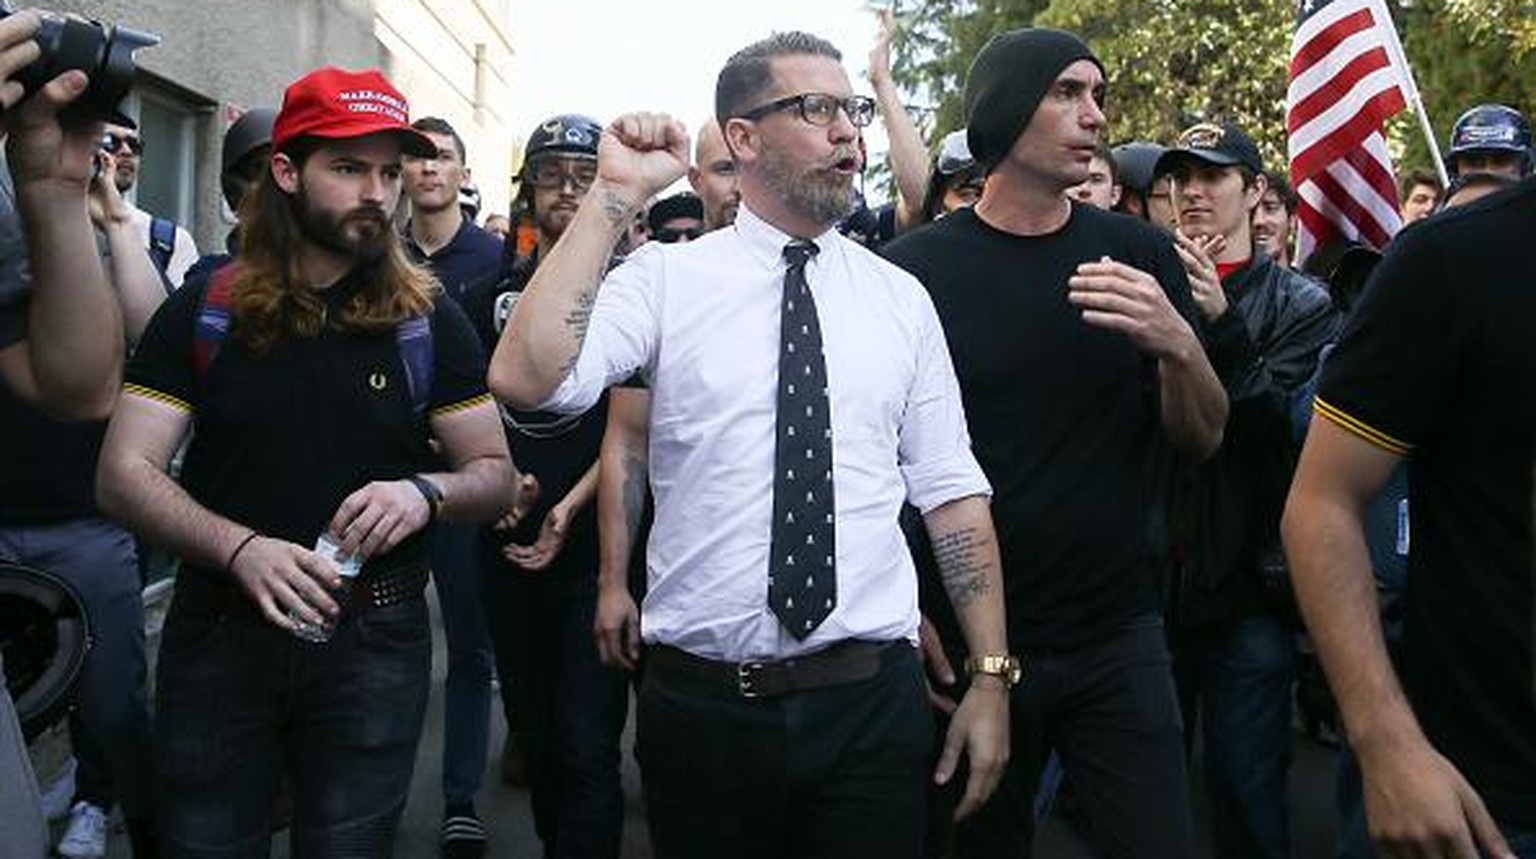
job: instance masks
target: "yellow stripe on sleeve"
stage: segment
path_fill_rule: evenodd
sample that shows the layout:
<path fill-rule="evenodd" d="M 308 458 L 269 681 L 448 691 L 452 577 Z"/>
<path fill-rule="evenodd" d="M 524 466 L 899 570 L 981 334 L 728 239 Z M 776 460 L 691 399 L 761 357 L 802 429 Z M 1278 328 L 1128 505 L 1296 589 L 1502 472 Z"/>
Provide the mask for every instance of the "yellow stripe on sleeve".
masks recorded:
<path fill-rule="evenodd" d="M 123 387 L 123 392 L 161 403 L 189 414 L 194 414 L 195 410 L 189 403 L 177 397 L 141 385 L 126 383 Z"/>
<path fill-rule="evenodd" d="M 1339 427 L 1382 449 L 1399 456 L 1408 456 L 1412 451 L 1413 445 L 1375 428 L 1325 401 L 1320 397 L 1314 397 L 1314 411 Z"/>
<path fill-rule="evenodd" d="M 431 409 L 431 416 L 440 416 L 465 410 L 485 404 L 491 404 L 493 401 L 489 393 L 484 393 L 465 400 Z"/>

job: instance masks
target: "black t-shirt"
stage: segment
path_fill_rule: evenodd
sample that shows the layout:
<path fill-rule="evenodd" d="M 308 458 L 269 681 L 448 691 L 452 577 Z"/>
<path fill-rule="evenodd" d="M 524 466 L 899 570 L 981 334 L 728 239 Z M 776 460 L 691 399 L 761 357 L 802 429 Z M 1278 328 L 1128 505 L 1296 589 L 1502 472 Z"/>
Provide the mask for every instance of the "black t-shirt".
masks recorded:
<path fill-rule="evenodd" d="M 1079 264 L 1109 256 L 1155 275 L 1182 316 L 1195 318 L 1188 282 L 1168 237 L 1136 219 L 1074 204 L 1069 222 L 1054 234 L 1026 238 L 991 228 L 970 209 L 961 210 L 886 246 L 886 257 L 913 273 L 931 292 L 956 366 L 975 454 L 994 488 L 992 512 L 1001 548 L 1011 647 L 1025 652 L 1070 649 L 1090 643 L 1133 618 L 1158 611 L 1156 585 L 1165 543 L 1163 521 L 1171 455 L 1160 424 L 1158 364 L 1120 333 L 1087 325 L 1067 298 L 1067 281 Z"/>
<path fill-rule="evenodd" d="M 104 421 L 69 423 L 53 420 L 0 385 L 0 415 L 4 415 L 0 428 L 0 523 L 23 525 L 54 524 L 97 515 L 94 494 L 95 470 L 106 428 Z"/>
<path fill-rule="evenodd" d="M 1411 545 L 1408 563 L 1403 682 L 1428 737 L 1467 776 L 1502 823 L 1536 829 L 1536 708 L 1532 699 L 1533 468 L 1536 462 L 1536 269 L 1536 178 L 1513 189 L 1406 229 L 1373 275 L 1338 345 L 1324 367 L 1316 413 L 1389 452 L 1410 457 Z"/>
<path fill-rule="evenodd" d="M 126 390 L 166 402 L 193 415 L 195 430 L 180 473 L 183 486 L 204 507 L 264 533 L 311 548 L 346 496 L 374 480 L 392 480 L 438 468 L 428 445 L 429 425 L 414 410 L 394 329 L 368 334 L 341 330 L 331 324 L 315 338 L 282 338 L 263 355 L 254 355 L 232 334 L 224 340 L 204 379 L 199 379 L 193 365 L 194 328 L 208 281 L 189 282 L 168 298 L 154 316 L 125 372 Z M 488 399 L 484 353 L 458 305 L 439 294 L 430 320 L 434 366 L 427 416 L 450 412 Z M 364 573 L 425 562 L 425 542 L 419 533 L 386 555 L 371 559 Z M 342 305 L 365 283 L 366 270 L 358 269 L 322 293 L 330 319 L 339 319 Z"/>
<path fill-rule="evenodd" d="M 510 533 L 488 532 L 488 536 L 497 542 L 534 543 L 549 509 L 562 499 L 598 459 L 607 416 L 606 393 L 591 409 L 576 416 L 549 412 L 516 410 L 500 405 L 510 453 L 521 472 L 534 474 L 541 486 L 538 498 L 517 528 Z M 537 264 L 536 258 L 521 258 L 500 277 L 484 280 L 472 286 L 463 299 L 464 310 L 488 350 L 492 350 Z M 544 577 L 589 588 L 595 579 L 597 558 L 595 502 L 584 507 L 570 524 L 557 567 L 570 574 Z"/>

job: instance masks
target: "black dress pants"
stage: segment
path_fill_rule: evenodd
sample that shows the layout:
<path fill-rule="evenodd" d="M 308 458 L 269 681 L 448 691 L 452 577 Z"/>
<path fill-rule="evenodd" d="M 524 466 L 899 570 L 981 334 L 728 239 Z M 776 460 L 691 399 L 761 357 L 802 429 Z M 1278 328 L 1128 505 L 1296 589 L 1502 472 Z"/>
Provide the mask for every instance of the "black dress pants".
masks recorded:
<path fill-rule="evenodd" d="M 1047 755 L 1054 748 L 1060 755 L 1086 819 L 1096 853 L 1108 859 L 1188 859 L 1194 855 L 1192 818 L 1180 715 L 1161 621 L 1152 616 L 1132 623 L 1095 644 L 1065 653 L 1025 654 L 1025 679 L 1010 696 L 1011 758 L 1000 785 L 986 805 L 950 832 L 944 832 L 963 781 L 959 772 L 948 788 L 933 794 L 929 856 L 951 850 L 955 859 L 1027 859 L 1032 853 L 1035 794 Z"/>
<path fill-rule="evenodd" d="M 882 651 L 880 672 L 869 680 L 770 698 L 748 699 L 712 679 L 666 669 L 652 660 L 644 677 L 637 710 L 637 743 L 653 846 L 658 859 L 776 858 L 813 859 L 917 859 L 922 851 L 925 796 L 931 758 L 933 723 L 916 649 L 898 643 Z"/>

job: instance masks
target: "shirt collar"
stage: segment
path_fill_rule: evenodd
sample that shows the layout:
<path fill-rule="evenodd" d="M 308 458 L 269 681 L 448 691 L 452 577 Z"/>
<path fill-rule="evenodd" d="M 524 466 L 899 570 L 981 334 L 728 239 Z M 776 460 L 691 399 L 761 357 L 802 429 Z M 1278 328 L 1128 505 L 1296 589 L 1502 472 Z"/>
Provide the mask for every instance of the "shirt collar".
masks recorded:
<path fill-rule="evenodd" d="M 411 227 L 411 221 L 407 220 L 403 230 L 403 236 L 408 246 L 420 260 L 436 259 L 447 255 L 458 247 L 467 229 L 474 226 L 470 219 L 461 215 L 461 220 L 458 228 L 448 242 L 443 245 L 435 254 L 430 255 L 425 253 L 423 249 L 418 246 L 414 239 Z"/>
<path fill-rule="evenodd" d="M 783 257 L 783 248 L 795 239 L 758 216 L 744 202 L 739 206 L 734 228 L 752 257 L 766 268 L 783 268 L 786 264 Z M 825 258 L 826 254 L 838 247 L 836 228 L 832 227 L 813 239 L 819 250 L 811 265 L 815 266 L 815 259 Z"/>

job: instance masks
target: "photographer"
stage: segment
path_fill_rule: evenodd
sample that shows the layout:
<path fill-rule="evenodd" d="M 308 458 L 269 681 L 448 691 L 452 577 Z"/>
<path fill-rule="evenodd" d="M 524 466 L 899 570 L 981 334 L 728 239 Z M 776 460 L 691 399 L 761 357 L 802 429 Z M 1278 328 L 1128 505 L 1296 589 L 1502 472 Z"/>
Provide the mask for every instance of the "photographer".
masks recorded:
<path fill-rule="evenodd" d="M 90 80 L 80 70 L 62 73 L 29 95 L 17 76 L 43 56 L 37 40 L 43 17 L 33 10 L 0 17 L 0 102 L 6 146 L 5 164 L 0 164 L 0 385 L 19 398 L 57 417 L 77 420 L 104 417 L 114 400 L 123 358 L 122 316 L 97 254 L 81 251 L 95 246 L 85 198 L 102 131 L 100 123 L 66 121 L 60 113 L 86 93 Z M 0 689 L 0 833 L 0 858 L 44 856 L 47 834 L 27 753 L 10 696 Z M 5 409 L 6 424 L 14 416 Z"/>
<path fill-rule="evenodd" d="M 34 38 L 40 26 L 40 15 L 26 10 L 0 19 L 0 108 L 4 109 L 7 169 L 0 172 L 0 381 L 21 397 L 64 419 L 103 418 L 114 401 L 123 355 L 120 312 L 97 254 L 80 252 L 94 243 L 85 203 L 86 189 L 101 134 L 100 123 L 64 126 L 58 113 L 87 90 L 88 76 L 76 70 L 63 73 L 27 99 L 15 74 L 41 56 Z"/>

